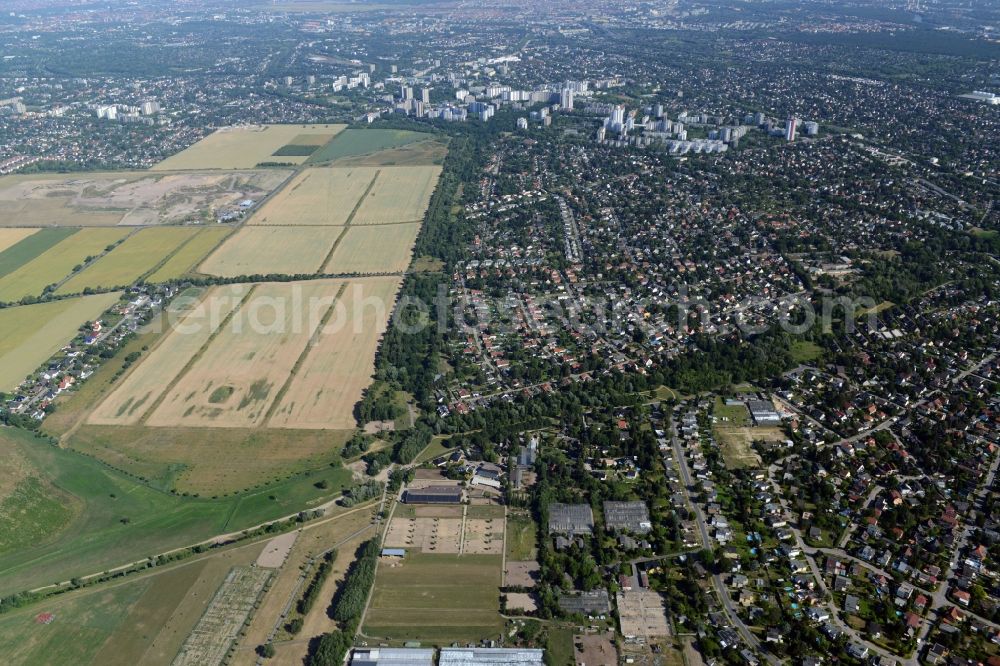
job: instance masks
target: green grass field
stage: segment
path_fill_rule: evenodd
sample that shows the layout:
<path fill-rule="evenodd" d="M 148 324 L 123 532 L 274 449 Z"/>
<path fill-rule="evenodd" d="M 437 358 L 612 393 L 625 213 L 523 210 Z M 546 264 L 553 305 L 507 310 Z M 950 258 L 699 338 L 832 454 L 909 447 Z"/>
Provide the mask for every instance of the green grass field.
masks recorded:
<path fill-rule="evenodd" d="M 818 359 L 823 355 L 823 348 L 811 341 L 805 340 L 795 340 L 790 347 L 790 353 L 793 360 L 797 363 L 809 363 Z"/>
<path fill-rule="evenodd" d="M 366 617 L 364 632 L 367 636 L 398 640 L 418 640 L 447 645 L 454 641 L 470 641 L 499 636 L 503 628 L 503 620 L 499 613 L 499 588 L 501 581 L 501 557 L 492 555 L 451 555 L 410 552 L 402 562 L 382 562 L 379 566 L 370 608 Z"/>
<path fill-rule="evenodd" d="M 43 664 L 71 666 L 92 663 L 105 641 L 114 633 L 129 614 L 130 610 L 150 585 L 149 578 L 129 584 L 114 586 L 70 599 L 39 604 L 25 612 L 18 611 L 8 616 L 0 616 L 0 644 L 5 646 L 4 663 L 23 665 Z M 50 624 L 41 624 L 35 620 L 40 613 L 50 613 L 55 617 Z"/>
<path fill-rule="evenodd" d="M 79 229 L 67 228 L 48 228 L 40 230 L 8 248 L 0 253 L 0 276 L 5 276 L 37 257 L 63 240 L 76 233 Z"/>
<path fill-rule="evenodd" d="M 308 162 L 313 163 L 334 161 L 342 158 L 353 157 L 401 147 L 414 143 L 434 138 L 433 134 L 401 130 L 375 129 L 348 129 L 340 133 L 331 141 L 312 155 Z"/>
<path fill-rule="evenodd" d="M 81 293 L 88 288 L 124 287 L 133 283 L 141 277 L 166 261 L 171 254 L 198 233 L 198 229 L 194 227 L 162 227 L 145 229 L 131 236 L 113 250 L 64 283 L 57 292 L 61 294 Z"/>
<path fill-rule="evenodd" d="M 42 480 L 55 486 L 82 506 L 81 511 L 61 530 L 53 529 L 42 539 L 14 552 L 0 554 L 0 595 L 44 585 L 95 572 L 198 542 L 219 534 L 239 530 L 293 513 L 336 495 L 350 479 L 350 474 L 342 468 L 328 467 L 242 495 L 216 500 L 177 496 L 156 490 L 106 467 L 91 458 L 55 447 L 22 430 L 3 428 L 0 432 L 0 470 L 10 457 L 1 454 L 12 447 L 26 458 Z M 14 519 L 8 528 L 16 534 L 36 533 L 35 522 Z M 315 484 L 327 480 L 327 489 L 318 489 Z"/>
<path fill-rule="evenodd" d="M 78 329 L 86 322 L 100 317 L 102 313 L 119 300 L 119 292 L 104 294 L 99 294 L 30 305 L 0 309 L 0 390 L 9 391 L 31 374 L 76 336 Z"/>
<path fill-rule="evenodd" d="M 130 232 L 126 229 L 110 228 L 89 228 L 80 230 L 59 242 L 23 265 L 0 278 L 0 301 L 15 302 L 26 296 L 39 296 L 48 285 L 57 283 L 70 275 L 75 267 L 84 263 L 86 258 L 98 256 L 110 245 L 124 238 Z M 25 239 L 31 241 L 37 235 Z"/>
<path fill-rule="evenodd" d="M 516 561 L 533 560 L 536 556 L 536 541 L 537 527 L 529 515 L 520 514 L 515 515 L 508 516 L 505 539 L 506 559 Z"/>

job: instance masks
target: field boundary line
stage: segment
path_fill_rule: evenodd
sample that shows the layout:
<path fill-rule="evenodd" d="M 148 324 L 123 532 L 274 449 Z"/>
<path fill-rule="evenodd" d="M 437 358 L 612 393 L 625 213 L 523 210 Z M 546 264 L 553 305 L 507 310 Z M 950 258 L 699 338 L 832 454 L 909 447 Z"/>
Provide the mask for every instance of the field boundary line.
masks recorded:
<path fill-rule="evenodd" d="M 308 355 L 316 345 L 319 337 L 335 311 L 337 305 L 348 286 L 348 282 L 344 282 L 335 294 L 334 299 L 325 313 L 289 372 L 282 386 L 276 394 L 261 422 L 261 427 L 268 427 L 282 400 L 301 369 Z"/>
<path fill-rule="evenodd" d="M 72 272 L 55 284 L 54 288 L 50 290 L 50 294 L 55 294 L 68 282 L 75 277 L 83 274 L 101 259 L 110 254 L 116 249 L 123 244 L 140 231 L 144 227 L 136 227 L 118 241 L 114 242 L 111 250 L 104 250 L 89 261 L 85 263 L 79 271 Z M 113 291 L 118 290 L 118 288 L 108 288 L 107 291 Z"/>
<path fill-rule="evenodd" d="M 201 347 L 171 380 L 157 398 L 142 415 L 137 425 L 146 426 L 150 417 L 182 379 L 201 358 L 205 351 L 218 336 L 229 324 L 233 317 L 242 311 L 242 307 L 256 290 L 259 285 L 253 284 L 239 302 L 212 333 Z"/>
<path fill-rule="evenodd" d="M 344 238 L 350 230 L 353 220 L 358 211 L 363 204 L 364 200 L 369 194 L 373 188 L 382 171 L 381 169 L 376 169 L 372 179 L 355 204 L 353 209 L 346 219 L 343 227 L 343 231 L 338 236 L 320 265 L 316 272 L 324 271 Z M 341 226 L 339 225 L 325 225 L 328 226 Z"/>
<path fill-rule="evenodd" d="M 166 256 L 149 270 L 139 276 L 135 281 L 136 283 L 143 282 L 162 267 L 185 247 L 201 234 L 201 228 L 191 235 L 176 247 Z"/>

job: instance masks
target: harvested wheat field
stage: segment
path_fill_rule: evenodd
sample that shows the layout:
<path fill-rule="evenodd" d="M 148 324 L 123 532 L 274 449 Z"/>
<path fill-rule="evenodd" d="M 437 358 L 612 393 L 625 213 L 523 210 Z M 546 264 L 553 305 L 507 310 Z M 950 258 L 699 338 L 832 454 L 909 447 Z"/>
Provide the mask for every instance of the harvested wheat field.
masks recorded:
<path fill-rule="evenodd" d="M 296 145 L 295 141 L 303 141 L 302 136 L 307 134 L 309 145 L 317 146 L 321 138 L 333 139 L 346 125 L 333 124 L 291 125 L 253 125 L 222 128 L 183 151 L 164 160 L 153 167 L 154 171 L 213 169 L 248 169 L 264 163 L 301 164 L 312 154 L 277 154 L 298 151 L 281 151 L 287 146 Z"/>
<path fill-rule="evenodd" d="M 260 275 L 295 275 L 316 273 L 322 266 L 338 238 L 344 231 L 343 227 L 245 226 L 229 238 L 201 264 L 198 272 L 225 277 Z"/>
<path fill-rule="evenodd" d="M 400 282 L 398 278 L 353 279 L 340 297 L 334 310 L 301 364 L 269 421 L 270 427 L 331 429 L 352 428 L 356 426 L 352 408 L 361 399 L 363 390 L 372 382 L 375 354 L 390 317 Z"/>
<path fill-rule="evenodd" d="M 69 294 L 80 293 L 87 289 L 128 286 L 158 266 L 200 231 L 197 227 L 158 227 L 141 230 L 128 238 L 120 245 L 65 282 L 58 290 L 56 294 Z"/>
<path fill-rule="evenodd" d="M 148 426 L 254 427 L 264 422 L 268 408 L 280 393 L 342 285 L 336 281 L 321 280 L 301 283 L 270 283 L 256 286 L 233 316 L 207 344 L 148 417 Z"/>
<path fill-rule="evenodd" d="M 413 247 L 421 227 L 420 223 L 351 226 L 338 244 L 322 272 L 331 274 L 352 273 L 365 274 L 388 273 L 398 273 L 404 271 L 410 264 Z"/>
<path fill-rule="evenodd" d="M 420 166 L 416 167 L 380 167 L 380 174 L 371 190 L 364 198 L 353 219 L 353 224 L 379 224 L 418 221 L 422 220 L 441 171 L 440 166 Z"/>
<path fill-rule="evenodd" d="M 357 203 L 374 182 L 379 169 L 367 167 L 345 169 L 331 168 L 307 169 L 300 174 L 280 192 L 270 199 L 251 219 L 250 225 L 306 225 L 333 226 L 346 224 Z"/>
<path fill-rule="evenodd" d="M 226 285 L 211 289 L 198 304 L 172 324 L 173 328 L 139 365 L 133 369 L 89 416 L 88 423 L 98 425 L 133 425 L 139 423 L 143 416 L 168 388 L 175 373 L 182 371 L 216 332 L 233 310 L 234 311 L 250 290 L 250 285 Z"/>

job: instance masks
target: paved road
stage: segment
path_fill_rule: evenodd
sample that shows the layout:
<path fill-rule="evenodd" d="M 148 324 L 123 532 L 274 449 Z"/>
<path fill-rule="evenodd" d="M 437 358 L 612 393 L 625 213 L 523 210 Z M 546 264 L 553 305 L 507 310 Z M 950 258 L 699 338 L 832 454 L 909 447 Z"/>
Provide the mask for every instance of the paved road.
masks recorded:
<path fill-rule="evenodd" d="M 672 448 L 680 473 L 683 486 L 683 493 L 686 501 L 695 515 L 702 542 L 702 547 L 708 549 L 712 547 L 704 514 L 700 505 L 692 500 L 689 490 L 694 484 L 685 456 L 678 437 L 675 422 L 671 419 L 669 428 Z M 782 663 L 778 658 L 763 649 L 761 642 L 750 630 L 740 618 L 727 589 L 720 575 L 713 575 L 712 580 L 714 586 L 728 620 L 741 638 L 748 646 L 760 652 L 767 661 L 773 666 L 777 666 Z"/>

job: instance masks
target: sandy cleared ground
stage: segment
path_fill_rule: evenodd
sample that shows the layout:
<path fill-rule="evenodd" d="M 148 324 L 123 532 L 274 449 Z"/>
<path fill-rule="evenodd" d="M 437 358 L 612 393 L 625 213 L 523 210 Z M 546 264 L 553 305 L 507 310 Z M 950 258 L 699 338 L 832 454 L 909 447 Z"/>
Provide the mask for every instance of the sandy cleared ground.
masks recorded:
<path fill-rule="evenodd" d="M 504 578 L 504 586 L 512 586 L 530 588 L 535 587 L 540 568 L 538 562 L 533 560 L 527 561 L 515 561 L 507 560 Z"/>
<path fill-rule="evenodd" d="M 261 200 L 292 174 L 289 170 L 269 169 L 232 173 L 170 173 L 152 174 L 145 172 L 59 174 L 0 177 L 0 225 L 61 225 L 82 226 L 171 224 L 210 219 L 212 211 L 234 206 L 244 199 Z"/>
<path fill-rule="evenodd" d="M 5 250 L 38 231 L 38 228 L 0 228 L 0 251 Z"/>
<path fill-rule="evenodd" d="M 37 369 L 76 335 L 79 327 L 88 321 L 98 319 L 103 312 L 119 300 L 120 293 L 115 292 L 0 310 L 0 390 L 9 391 Z"/>
<path fill-rule="evenodd" d="M 268 542 L 256 560 L 256 566 L 268 568 L 280 568 L 284 563 L 297 539 L 299 533 L 293 531 L 278 536 Z"/>
<path fill-rule="evenodd" d="M 346 126 L 331 124 L 299 125 L 259 125 L 222 128 L 183 151 L 155 165 L 152 170 L 156 171 L 210 169 L 249 169 L 263 162 L 302 164 L 309 156 L 274 156 L 275 152 L 301 135 L 326 135 L 331 139 Z"/>
<path fill-rule="evenodd" d="M 341 296 L 330 318 L 320 332 L 315 344 L 308 353 L 269 422 L 270 427 L 319 428 L 353 428 L 356 424 L 352 408 L 361 398 L 363 390 L 372 382 L 375 354 L 391 314 L 400 281 L 396 278 L 353 279 Z"/>
<path fill-rule="evenodd" d="M 614 634 L 610 631 L 602 634 L 592 634 L 576 635 L 573 640 L 574 646 L 575 663 L 590 666 L 615 666 L 619 663 L 616 649 L 614 645 Z"/>
<path fill-rule="evenodd" d="M 530 593 L 515 593 L 511 592 L 506 594 L 507 600 L 506 605 L 508 609 L 515 610 L 520 610 L 526 612 L 532 612 L 537 610 L 537 605 Z"/>
<path fill-rule="evenodd" d="M 40 295 L 46 286 L 56 283 L 69 276 L 75 266 L 82 264 L 87 257 L 99 255 L 110 245 L 125 237 L 129 232 L 124 229 L 82 229 L 54 246 L 16 270 L 0 278 L 0 301 L 17 301 L 27 295 Z"/>
<path fill-rule="evenodd" d="M 264 205 L 250 220 L 251 225 L 324 225 L 333 226 L 346 224 L 357 203 L 375 179 L 379 169 L 369 167 L 353 168 L 317 168 L 304 170 L 287 186 Z"/>
<path fill-rule="evenodd" d="M 262 424 L 270 406 L 278 395 L 340 287 L 340 282 L 321 280 L 301 283 L 271 283 L 257 286 L 233 317 L 206 346 L 148 419 L 150 426 L 252 427 Z"/>
<path fill-rule="evenodd" d="M 385 547 L 416 549 L 431 553 L 449 553 L 456 554 L 460 552 L 463 523 L 462 518 L 393 518 L 385 542 Z"/>
<path fill-rule="evenodd" d="M 379 273 L 396 273 L 404 271 L 410 264 L 413 247 L 421 227 L 420 223 L 351 226 L 337 246 L 322 272 L 331 274 L 350 273 L 368 274 Z"/>
<path fill-rule="evenodd" d="M 503 553 L 504 543 L 504 519 L 477 519 L 467 518 L 464 526 L 463 553 L 470 554 L 492 554 L 499 555 Z"/>
<path fill-rule="evenodd" d="M 168 387 L 175 373 L 181 372 L 205 344 L 249 290 L 249 285 L 227 285 L 213 288 L 200 303 L 177 321 L 175 327 L 162 340 L 118 385 L 89 417 L 88 423 L 102 425 L 132 425 L 138 423 L 145 413 Z"/>
<path fill-rule="evenodd" d="M 337 239 L 344 231 L 344 227 L 314 227 L 306 228 L 286 226 L 246 226 L 229 238 L 211 255 L 204 261 L 198 270 L 203 273 L 226 277 L 277 274 L 294 275 L 315 273 L 320 269 Z"/>
<path fill-rule="evenodd" d="M 664 603 L 662 597 L 656 592 L 646 589 L 619 592 L 616 597 L 620 616 L 622 634 L 627 637 L 643 637 L 647 639 L 655 637 L 665 637 L 671 634 Z"/>
<path fill-rule="evenodd" d="M 356 225 L 417 221 L 422 220 L 441 171 L 440 166 L 418 166 L 414 167 L 380 167 L 380 174 L 373 188 L 365 198 L 354 218 L 352 223 Z"/>
<path fill-rule="evenodd" d="M 128 238 L 120 245 L 68 280 L 57 290 L 56 294 L 70 294 L 81 293 L 88 288 L 124 287 L 131 284 L 166 260 L 170 255 L 193 237 L 199 233 L 198 227 L 182 226 L 172 226 L 146 229 L 142 229 Z"/>

